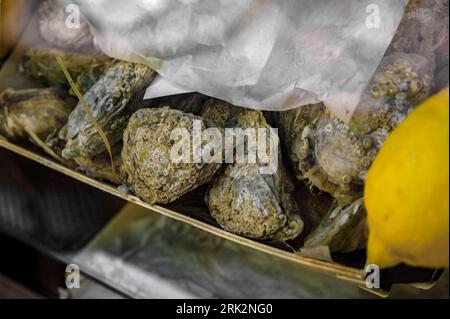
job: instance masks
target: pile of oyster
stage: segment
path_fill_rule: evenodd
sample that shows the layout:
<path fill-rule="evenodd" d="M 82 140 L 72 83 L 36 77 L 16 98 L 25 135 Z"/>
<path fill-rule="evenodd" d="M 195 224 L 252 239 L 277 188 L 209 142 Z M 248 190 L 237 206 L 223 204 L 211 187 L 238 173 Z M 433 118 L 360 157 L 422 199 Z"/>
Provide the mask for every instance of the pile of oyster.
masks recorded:
<path fill-rule="evenodd" d="M 266 113 L 234 106 L 196 93 L 143 101 L 144 92 L 157 74 L 145 65 L 114 60 L 99 53 L 85 21 L 81 20 L 82 28 L 66 30 L 62 21 L 64 5 L 58 0 L 44 2 L 39 12 L 40 30 L 47 48 L 32 48 L 26 52 L 19 69 L 22 73 L 47 85 L 46 89 L 7 90 L 0 94 L 0 134 L 12 141 L 26 138 L 43 149 L 55 159 L 90 176 L 110 182 L 150 203 L 168 204 L 206 184 L 205 202 L 214 221 L 225 230 L 253 239 L 286 242 L 296 249 L 328 247 L 331 252 L 351 252 L 365 247 L 367 232 L 362 195 L 367 172 L 389 133 L 405 118 L 412 109 L 431 94 L 447 84 L 442 75 L 448 69 L 448 13 L 438 10 L 431 11 L 438 21 L 442 21 L 441 15 L 447 14 L 447 25 L 436 33 L 437 27 L 418 22 L 409 15 L 405 15 L 398 32 L 371 82 L 364 93 L 360 104 L 349 123 L 344 123 L 332 114 L 321 103 L 279 113 Z M 269 175 L 260 172 L 269 163 L 258 160 L 250 162 L 229 161 L 226 154 L 218 154 L 221 161 L 174 161 L 172 155 L 174 145 L 183 145 L 194 159 L 198 150 L 189 143 L 173 137 L 172 132 L 179 130 L 192 134 L 199 129 L 215 128 L 216 134 L 226 138 L 226 129 L 269 129 L 278 128 L 275 168 Z M 83 99 L 78 101 L 75 92 L 57 61 L 61 57 Z M 273 137 L 257 135 L 258 143 L 270 145 Z M 432 4 L 425 1 L 411 1 L 408 11 L 415 10 L 415 6 Z M 233 141 L 231 159 L 239 146 L 238 141 Z M 204 150 L 210 143 L 201 139 L 199 146 Z"/>

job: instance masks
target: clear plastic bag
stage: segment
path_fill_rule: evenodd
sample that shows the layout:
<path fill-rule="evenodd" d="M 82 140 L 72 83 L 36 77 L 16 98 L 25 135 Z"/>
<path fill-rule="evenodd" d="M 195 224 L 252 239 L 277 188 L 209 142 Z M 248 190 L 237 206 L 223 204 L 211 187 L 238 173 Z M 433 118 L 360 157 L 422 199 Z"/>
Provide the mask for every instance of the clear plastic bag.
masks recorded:
<path fill-rule="evenodd" d="M 279 111 L 321 101 L 342 119 L 348 120 L 386 51 L 403 16 L 407 0 L 333 0 L 284 0 L 270 1 L 248 0 L 132 0 L 126 1 L 114 0 L 102 1 L 74 0 L 90 24 L 98 45 L 108 55 L 130 61 L 146 63 L 155 68 L 162 77 L 147 93 L 148 98 L 188 91 L 194 91 L 225 100 L 236 105 L 272 111 Z"/>

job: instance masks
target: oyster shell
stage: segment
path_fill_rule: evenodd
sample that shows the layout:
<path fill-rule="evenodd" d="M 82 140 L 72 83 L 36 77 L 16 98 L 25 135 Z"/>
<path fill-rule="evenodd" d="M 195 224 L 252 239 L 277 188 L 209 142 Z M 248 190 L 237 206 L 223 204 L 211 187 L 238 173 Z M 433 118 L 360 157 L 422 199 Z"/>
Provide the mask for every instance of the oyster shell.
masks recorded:
<path fill-rule="evenodd" d="M 393 39 L 392 44 L 388 50 L 387 55 L 397 52 L 420 54 L 430 60 L 436 62 L 436 67 L 434 75 L 434 83 L 433 94 L 448 86 L 449 72 L 449 0 L 410 0 L 406 9 L 406 12 Z"/>
<path fill-rule="evenodd" d="M 20 90 L 6 89 L 0 96 L 0 133 L 10 140 L 14 140 L 26 137 L 30 139 L 30 133 L 35 135 L 43 141 L 45 141 L 55 135 L 66 122 L 70 113 L 76 104 L 76 100 L 67 96 L 63 91 L 52 88 L 46 89 L 34 89 Z"/>
<path fill-rule="evenodd" d="M 218 99 L 210 98 L 203 104 L 202 109 L 199 115 L 210 120 L 218 126 L 224 127 L 228 121 L 236 116 L 242 109 L 226 102 Z"/>
<path fill-rule="evenodd" d="M 305 241 L 304 248 L 314 248 L 323 246 L 327 246 L 331 252 L 337 252 L 346 253 L 365 248 L 368 233 L 366 221 L 366 214 L 362 198 L 348 205 L 335 205 L 323 219 L 319 225 L 306 237 Z"/>
<path fill-rule="evenodd" d="M 170 153 L 175 141 L 171 140 L 171 132 L 177 128 L 186 129 L 192 134 L 194 120 L 198 120 L 202 130 L 213 125 L 199 116 L 165 107 L 153 109 L 141 109 L 132 115 L 129 121 L 123 137 L 124 145 L 122 152 L 123 164 L 123 169 L 127 176 L 127 185 L 137 196 L 150 203 L 169 203 L 198 187 L 210 181 L 215 172 L 220 168 L 221 164 L 213 163 L 195 163 L 173 162 Z M 194 149 L 190 147 L 191 153 Z"/>
<path fill-rule="evenodd" d="M 439 90 L 444 86 L 448 86 L 448 76 L 445 83 L 435 83 L 435 75 L 442 70 L 448 74 L 448 1 L 422 0 L 413 0 L 408 3 L 405 14 L 402 19 L 395 35 L 374 77 L 362 97 L 361 102 L 354 114 L 349 124 L 350 128 L 357 134 L 368 134 L 375 131 L 381 127 L 386 127 L 390 131 L 401 122 L 412 108 L 424 100 L 434 91 Z"/>
<path fill-rule="evenodd" d="M 383 58 L 382 62 L 368 87 L 363 94 L 360 104 L 353 115 L 349 123 L 349 127 L 357 134 L 361 135 L 366 134 L 370 134 L 382 128 L 390 131 L 400 123 L 414 107 L 422 102 L 429 96 L 432 89 L 432 82 L 435 66 L 434 61 L 422 55 L 411 53 L 408 54 L 397 52 Z"/>
<path fill-rule="evenodd" d="M 89 55 L 77 53 L 69 53 L 57 50 L 53 50 L 38 48 L 31 48 L 26 51 L 19 68 L 21 72 L 28 76 L 38 79 L 51 86 L 60 86 L 66 88 L 68 87 L 68 82 L 63 72 L 57 62 L 56 57 L 60 56 L 71 75 L 76 81 L 81 92 L 84 93 L 97 81 L 105 69 L 112 61 L 109 57 L 99 54 L 93 55 Z"/>
<path fill-rule="evenodd" d="M 106 135 L 110 144 L 113 145 L 121 140 L 129 118 L 136 109 L 142 99 L 145 89 L 149 86 L 155 75 L 155 71 L 144 65 L 118 61 L 107 68 L 100 78 L 86 93 L 84 98 L 94 116 Z M 87 158 L 92 157 L 106 151 L 105 146 L 96 128 L 91 122 L 88 116 L 84 111 L 81 103 L 79 103 L 69 117 L 66 134 L 63 138 L 66 139 L 67 143 L 62 153 L 63 157 L 68 159 L 76 157 L 83 157 Z"/>
<path fill-rule="evenodd" d="M 69 27 L 66 22 L 68 19 L 68 13 L 66 12 L 66 8 L 69 3 L 67 1 L 59 0 L 46 0 L 41 6 L 38 11 L 38 19 L 40 34 L 43 39 L 49 44 L 55 47 L 69 51 L 95 51 L 94 40 L 89 28 L 89 26 L 83 16 L 80 16 L 79 23 L 76 27 Z"/>
<path fill-rule="evenodd" d="M 78 165 L 78 169 L 82 171 L 87 175 L 91 177 L 108 181 L 118 185 L 125 183 L 126 179 L 125 174 L 121 171 L 122 161 L 121 153 L 122 149 L 122 143 L 118 143 L 112 147 L 113 160 L 115 168 L 115 174 L 113 171 L 111 165 L 111 160 L 109 154 L 105 152 L 101 154 L 95 156 L 91 158 L 79 157 L 74 158 L 73 161 Z"/>
<path fill-rule="evenodd" d="M 348 125 L 331 114 L 320 104 L 306 106 L 279 114 L 279 125 L 283 132 L 288 148 L 288 153 L 298 179 L 305 181 L 311 186 L 331 194 L 337 199 L 341 205 L 346 205 L 361 197 L 367 172 L 377 153 L 389 133 L 406 117 L 413 107 L 421 102 L 429 95 L 433 70 L 433 66 L 428 59 L 416 54 L 408 54 L 396 53 L 384 59 L 367 90 L 363 95 L 362 101 Z"/>
<path fill-rule="evenodd" d="M 212 216 L 223 229 L 251 238 L 260 239 L 287 240 L 296 238 L 303 231 L 303 222 L 298 214 L 298 210 L 293 194 L 293 187 L 282 165 L 281 160 L 278 160 L 278 166 L 274 174 L 261 174 L 260 169 L 262 164 L 258 159 L 255 163 L 239 163 L 227 164 L 222 172 L 213 180 L 212 185 L 206 195 L 206 200 Z M 236 127 L 245 128 L 270 128 L 261 112 L 252 110 L 246 110 L 242 109 L 233 120 Z M 279 152 L 277 157 L 282 157 Z"/>

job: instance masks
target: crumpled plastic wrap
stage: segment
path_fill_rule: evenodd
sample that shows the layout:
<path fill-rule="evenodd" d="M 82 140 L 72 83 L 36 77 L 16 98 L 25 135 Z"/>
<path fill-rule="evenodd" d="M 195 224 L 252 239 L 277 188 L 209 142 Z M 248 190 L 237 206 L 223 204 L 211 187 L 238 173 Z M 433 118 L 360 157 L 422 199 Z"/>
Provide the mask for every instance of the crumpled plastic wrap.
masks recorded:
<path fill-rule="evenodd" d="M 272 111 L 279 111 L 322 101 L 340 118 L 347 122 L 358 103 L 363 91 L 373 75 L 392 39 L 403 15 L 407 0 L 315 0 L 141 0 L 122 1 L 118 0 L 74 0 L 90 24 L 98 45 L 105 53 L 111 56 L 134 62 L 144 62 L 155 68 L 162 77 L 147 93 L 147 98 L 189 91 L 194 91 L 225 100 L 236 105 Z"/>

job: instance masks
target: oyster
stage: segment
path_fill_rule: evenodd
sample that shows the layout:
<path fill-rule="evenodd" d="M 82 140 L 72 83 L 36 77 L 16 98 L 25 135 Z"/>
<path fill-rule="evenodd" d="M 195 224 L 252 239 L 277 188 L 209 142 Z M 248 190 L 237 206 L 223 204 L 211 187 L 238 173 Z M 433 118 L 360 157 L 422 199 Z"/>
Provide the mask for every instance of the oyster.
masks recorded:
<path fill-rule="evenodd" d="M 80 94 L 84 95 L 100 78 L 104 71 L 107 66 L 105 65 L 92 65 L 91 69 L 90 67 L 86 72 L 80 74 L 75 80 L 75 84 L 80 93 Z M 76 95 L 72 88 L 69 89 L 69 94 L 73 96 L 77 96 Z"/>
<path fill-rule="evenodd" d="M 299 210 L 293 196 L 293 187 L 282 165 L 278 148 L 269 151 L 275 151 L 278 162 L 278 166 L 272 174 L 261 174 L 260 166 L 267 165 L 258 160 L 254 164 L 250 161 L 239 163 L 227 164 L 222 172 L 213 180 L 212 185 L 206 195 L 206 200 L 212 216 L 223 229 L 251 238 L 258 239 L 288 240 L 296 238 L 303 231 L 303 222 L 298 214 Z M 252 128 L 261 128 L 266 129 L 270 128 L 261 112 L 242 109 L 232 121 L 236 126 L 243 129 Z M 263 145 L 262 141 L 257 141 L 259 146 Z M 267 140 L 266 145 L 271 143 Z"/>
<path fill-rule="evenodd" d="M 79 157 L 74 158 L 73 161 L 78 165 L 78 169 L 86 173 L 86 175 L 91 176 L 91 177 L 108 181 L 118 185 L 125 183 L 126 179 L 125 174 L 121 171 L 122 161 L 121 153 L 122 149 L 122 143 L 118 143 L 112 147 L 113 160 L 115 168 L 115 172 L 113 172 L 111 165 L 111 160 L 109 154 L 105 152 L 101 154 L 95 156 L 91 158 Z"/>
<path fill-rule="evenodd" d="M 85 93 L 99 78 L 105 69 L 112 61 L 109 57 L 100 54 L 94 55 L 88 55 L 77 53 L 67 53 L 62 51 L 36 48 L 31 48 L 26 51 L 20 65 L 20 71 L 26 75 L 43 81 L 46 85 L 55 86 L 68 87 L 68 82 L 63 72 L 57 62 L 56 57 L 60 56 L 65 65 L 77 84 L 80 92 Z"/>
<path fill-rule="evenodd" d="M 412 53 L 408 54 L 397 52 L 385 57 L 373 78 L 369 86 L 363 94 L 360 104 L 354 113 L 350 121 L 349 126 L 355 133 L 361 135 L 366 134 L 370 134 L 382 128 L 390 131 L 400 123 L 414 107 L 422 102 L 429 96 L 432 89 L 432 84 L 433 74 L 435 67 L 434 61 L 424 56 Z"/>
<path fill-rule="evenodd" d="M 366 214 L 362 198 L 348 205 L 335 205 L 323 219 L 319 225 L 306 237 L 305 241 L 304 248 L 314 248 L 323 246 L 327 246 L 331 252 L 337 252 L 346 253 L 365 248 L 368 233 L 366 219 Z"/>
<path fill-rule="evenodd" d="M 68 95 L 58 89 L 51 88 L 47 89 L 36 89 L 20 90 L 6 89 L 0 96 L 0 133 L 10 140 L 14 140 L 26 137 L 36 142 L 31 136 L 36 136 L 43 141 L 45 141 L 55 135 L 66 122 L 70 113 L 76 104 L 76 100 L 67 96 Z"/>
<path fill-rule="evenodd" d="M 189 113 L 164 107 L 153 109 L 141 109 L 134 113 L 130 119 L 123 137 L 124 145 L 122 152 L 123 168 L 127 176 L 127 185 L 137 196 L 150 203 L 169 203 L 198 187 L 210 181 L 215 172 L 220 168 L 221 164 L 200 162 L 196 163 L 172 160 L 171 153 L 173 145 L 182 141 L 172 141 L 171 134 L 174 129 L 185 129 L 188 134 L 193 134 L 194 119 L 200 125 L 202 130 L 213 125 L 209 121 Z M 189 156 L 193 155 L 194 148 L 188 144 Z"/>
<path fill-rule="evenodd" d="M 242 109 L 226 102 L 221 100 L 210 98 L 203 104 L 202 109 L 199 115 L 210 120 L 218 126 L 224 127 L 227 122 L 238 114 Z"/>
<path fill-rule="evenodd" d="M 412 109 L 429 95 L 433 70 L 432 63 L 421 55 L 396 53 L 384 59 L 370 85 L 363 95 L 362 101 L 348 125 L 338 119 L 327 111 L 323 105 L 319 104 L 302 107 L 279 114 L 279 125 L 289 148 L 288 153 L 298 179 L 306 181 L 308 185 L 329 193 L 337 199 L 341 205 L 346 205 L 361 197 L 367 172 L 379 149 L 388 135 L 407 115 Z"/>
<path fill-rule="evenodd" d="M 419 54 L 436 63 L 436 67 L 434 75 L 434 83 L 433 94 L 448 86 L 449 70 L 449 0 L 410 0 L 406 9 L 406 12 L 393 39 L 392 44 L 387 51 L 387 55 L 397 52 L 410 53 Z"/>
<path fill-rule="evenodd" d="M 448 1 L 422 0 L 414 0 L 409 2 L 404 16 L 381 64 L 368 88 L 364 93 L 360 104 L 356 110 L 349 124 L 352 130 L 359 134 L 367 134 L 382 126 L 395 127 L 413 107 L 428 97 L 431 93 L 439 90 L 448 85 L 448 36 L 449 31 L 448 8 Z M 436 83 L 435 79 L 443 70 L 447 75 L 445 82 Z"/>
<path fill-rule="evenodd" d="M 78 24 L 73 27 L 67 25 L 68 18 L 67 5 L 71 4 L 62 0 L 46 0 L 41 6 L 38 11 L 38 19 L 40 34 L 43 39 L 49 44 L 55 47 L 69 51 L 86 51 L 91 52 L 96 50 L 94 46 L 94 40 L 93 38 L 86 20 L 81 15 L 79 21 L 73 21 Z"/>
<path fill-rule="evenodd" d="M 121 61 L 117 61 L 107 68 L 100 78 L 88 91 L 84 96 L 84 99 L 94 116 L 106 135 L 110 144 L 113 145 L 121 140 L 129 118 L 136 109 L 142 99 L 145 89 L 149 86 L 155 75 L 155 71 L 144 65 L 125 62 Z M 87 158 L 92 157 L 106 151 L 105 146 L 97 129 L 90 120 L 88 115 L 84 111 L 82 104 L 80 102 L 69 117 L 66 133 L 63 137 L 67 142 L 62 154 L 65 158 L 83 157 Z"/>

